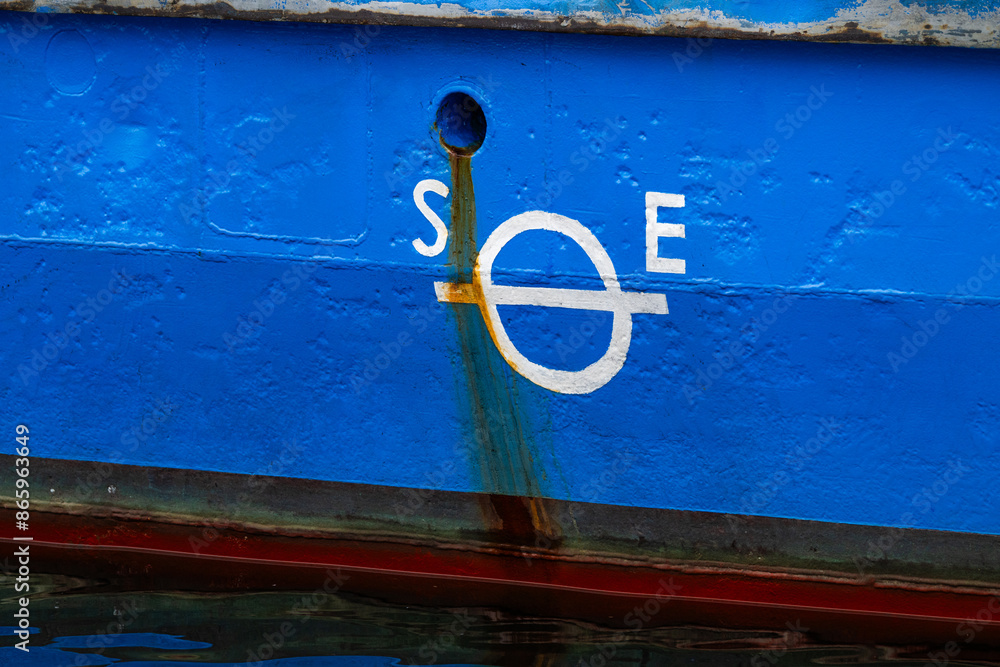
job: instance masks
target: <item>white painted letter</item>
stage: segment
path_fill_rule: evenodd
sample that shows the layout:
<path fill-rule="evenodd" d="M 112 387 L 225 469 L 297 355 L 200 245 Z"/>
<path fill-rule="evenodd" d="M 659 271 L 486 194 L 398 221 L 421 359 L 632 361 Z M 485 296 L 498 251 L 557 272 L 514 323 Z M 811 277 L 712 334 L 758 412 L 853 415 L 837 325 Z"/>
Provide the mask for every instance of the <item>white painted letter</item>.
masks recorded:
<path fill-rule="evenodd" d="M 427 179 L 419 182 L 413 192 L 413 199 L 418 209 L 433 226 L 437 233 L 437 237 L 433 245 L 429 246 L 421 239 L 413 240 L 413 247 L 424 256 L 433 257 L 441 253 L 445 248 L 448 238 L 448 229 L 437 213 L 432 210 L 424 200 L 426 192 L 431 191 L 443 197 L 447 197 L 449 193 L 449 187 L 442 182 L 434 179 Z"/>
<path fill-rule="evenodd" d="M 661 223 L 657 221 L 657 209 L 661 207 L 680 208 L 685 207 L 685 200 L 683 195 L 654 192 L 646 192 L 645 199 L 646 231 L 646 270 L 650 272 L 684 274 L 686 270 L 686 263 L 684 259 L 664 258 L 658 257 L 658 238 L 663 237 L 685 238 L 685 225 L 675 223 Z"/>

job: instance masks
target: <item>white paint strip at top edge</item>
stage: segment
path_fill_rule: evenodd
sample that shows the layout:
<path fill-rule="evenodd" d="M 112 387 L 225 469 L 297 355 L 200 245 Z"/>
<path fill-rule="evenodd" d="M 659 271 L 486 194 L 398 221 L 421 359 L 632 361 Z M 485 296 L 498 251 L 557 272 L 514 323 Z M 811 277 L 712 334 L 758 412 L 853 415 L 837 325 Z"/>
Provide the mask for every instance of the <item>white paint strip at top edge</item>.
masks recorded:
<path fill-rule="evenodd" d="M 449 21 L 464 19 L 515 18 L 530 24 L 556 24 L 571 30 L 571 21 L 652 33 L 668 26 L 682 29 L 687 25 L 705 26 L 709 29 L 736 29 L 746 34 L 759 33 L 762 39 L 796 36 L 801 38 L 820 37 L 844 28 L 847 23 L 856 23 L 859 30 L 874 32 L 893 42 L 920 43 L 924 36 L 932 37 L 937 43 L 965 47 L 1000 48 L 1000 10 L 985 10 L 974 13 L 956 7 L 930 8 L 917 5 L 904 6 L 899 0 L 862 0 L 852 7 L 840 9 L 828 19 L 809 22 L 762 22 L 727 16 L 723 11 L 700 9 L 665 10 L 654 14 L 637 14 L 625 9 L 618 12 L 576 11 L 569 15 L 543 10 L 512 8 L 473 10 L 456 3 L 427 4 L 387 1 L 352 3 L 321 0 L 296 0 L 280 3 L 276 0 L 228 0 L 236 12 L 277 11 L 290 21 L 332 11 L 347 14 L 365 12 L 390 16 Z M 159 0 L 36 0 L 33 8 L 38 11 L 78 11 L 89 6 L 133 8 L 153 12 L 170 13 Z M 218 0 L 182 0 L 180 5 L 212 7 Z M 927 24 L 932 25 L 931 31 L 923 27 Z"/>

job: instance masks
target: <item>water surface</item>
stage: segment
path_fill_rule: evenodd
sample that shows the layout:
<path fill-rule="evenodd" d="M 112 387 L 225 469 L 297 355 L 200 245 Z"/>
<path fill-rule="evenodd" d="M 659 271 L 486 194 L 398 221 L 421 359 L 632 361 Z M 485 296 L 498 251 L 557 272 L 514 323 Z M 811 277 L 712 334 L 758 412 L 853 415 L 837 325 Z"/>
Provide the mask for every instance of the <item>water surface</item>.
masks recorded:
<path fill-rule="evenodd" d="M 0 664 L 36 667 L 82 667 L 124 663 L 154 667 L 205 665 L 240 665 L 244 667 L 386 667 L 398 665 L 484 665 L 530 667 L 613 667 L 671 665 L 705 665 L 758 667 L 804 665 L 857 665 L 883 662 L 924 667 L 934 665 L 928 647 L 852 646 L 819 645 L 809 637 L 809 628 L 791 626 L 784 632 L 681 627 L 622 632 L 571 621 L 517 617 L 494 609 L 472 608 L 437 609 L 395 605 L 356 596 L 322 591 L 230 593 L 194 593 L 152 590 L 138 591 L 120 590 L 105 582 L 50 575 L 32 577 L 31 604 L 32 633 L 28 653 L 16 649 L 12 626 L 3 627 L 0 639 Z M 1000 665 L 1000 655 L 974 654 L 953 656 L 948 665 Z M 3 609 L 14 609 L 12 586 L 4 586 Z"/>

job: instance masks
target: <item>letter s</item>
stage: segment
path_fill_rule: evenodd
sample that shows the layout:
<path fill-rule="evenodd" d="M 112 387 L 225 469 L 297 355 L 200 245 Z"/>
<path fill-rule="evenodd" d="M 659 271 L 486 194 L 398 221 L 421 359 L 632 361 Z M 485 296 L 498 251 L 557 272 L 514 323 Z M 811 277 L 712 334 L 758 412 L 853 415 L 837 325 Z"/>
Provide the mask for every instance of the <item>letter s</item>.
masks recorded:
<path fill-rule="evenodd" d="M 447 244 L 448 236 L 448 229 L 437 213 L 432 210 L 423 199 L 427 191 L 432 191 L 443 197 L 447 197 L 449 193 L 449 187 L 440 181 L 433 179 L 425 179 L 418 183 L 413 192 L 413 198 L 417 207 L 424 216 L 433 226 L 437 233 L 437 237 L 433 244 L 429 246 L 421 239 L 413 240 L 413 247 L 424 256 L 433 257 L 441 253 Z"/>

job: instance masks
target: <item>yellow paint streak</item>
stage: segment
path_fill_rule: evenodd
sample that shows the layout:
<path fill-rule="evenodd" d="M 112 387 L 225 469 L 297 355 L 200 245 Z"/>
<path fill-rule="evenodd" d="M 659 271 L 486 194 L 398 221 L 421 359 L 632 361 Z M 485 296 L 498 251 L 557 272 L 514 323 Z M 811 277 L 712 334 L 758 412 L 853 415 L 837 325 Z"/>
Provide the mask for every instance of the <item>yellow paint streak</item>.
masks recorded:
<path fill-rule="evenodd" d="M 486 327 L 492 341 L 501 355 L 514 371 L 523 377 L 524 375 L 520 371 L 515 363 L 504 354 L 499 343 L 494 329 L 492 320 L 489 316 L 486 305 L 484 294 L 482 290 L 481 275 L 478 259 L 474 267 L 473 280 L 471 287 L 475 298 L 474 302 L 478 305 Z"/>
<path fill-rule="evenodd" d="M 481 284 L 480 269 L 478 261 L 474 268 L 472 283 L 463 283 L 449 282 L 440 284 L 440 291 L 439 300 L 448 303 L 477 305 L 479 309 L 491 339 L 499 352 L 514 371 L 523 376 L 515 363 L 504 354 L 498 341 L 491 318 L 489 316 Z"/>
<path fill-rule="evenodd" d="M 561 532 L 556 524 L 551 519 L 548 514 L 541 498 L 528 498 L 529 511 L 534 529 L 553 541 L 561 537 Z"/>
<path fill-rule="evenodd" d="M 441 283 L 441 293 L 439 301 L 450 303 L 475 304 L 479 304 L 473 284 L 463 283 Z"/>

